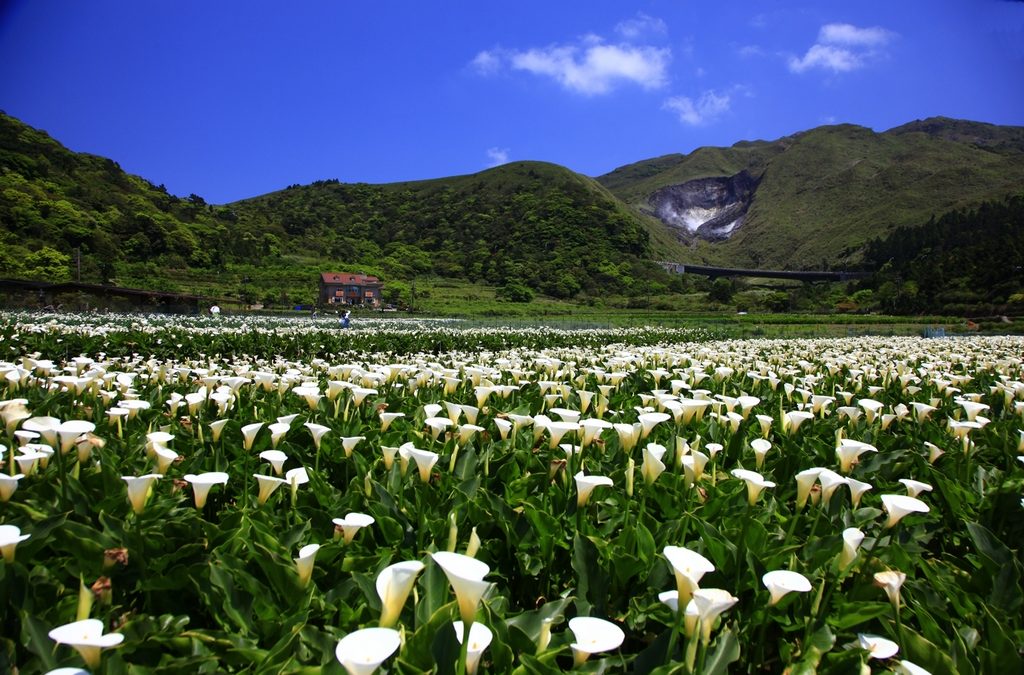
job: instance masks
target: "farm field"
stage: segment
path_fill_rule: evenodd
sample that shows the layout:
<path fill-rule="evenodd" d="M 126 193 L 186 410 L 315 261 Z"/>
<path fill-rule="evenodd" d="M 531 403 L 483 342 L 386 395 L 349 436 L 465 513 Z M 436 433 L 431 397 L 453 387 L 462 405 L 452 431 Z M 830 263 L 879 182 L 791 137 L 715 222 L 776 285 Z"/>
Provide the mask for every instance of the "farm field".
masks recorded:
<path fill-rule="evenodd" d="M 554 673 L 566 671 L 624 673 L 1006 673 L 1024 669 L 1024 588 L 1020 547 L 1024 530 L 1024 338 L 1009 336 L 868 336 L 725 339 L 704 328 L 643 325 L 580 329 L 472 324 L 449 319 L 358 319 L 349 331 L 332 319 L 2 313 L 0 317 L 0 418 L 4 423 L 0 493 L 0 671 L 27 674 L 74 666 L 92 673 Z"/>

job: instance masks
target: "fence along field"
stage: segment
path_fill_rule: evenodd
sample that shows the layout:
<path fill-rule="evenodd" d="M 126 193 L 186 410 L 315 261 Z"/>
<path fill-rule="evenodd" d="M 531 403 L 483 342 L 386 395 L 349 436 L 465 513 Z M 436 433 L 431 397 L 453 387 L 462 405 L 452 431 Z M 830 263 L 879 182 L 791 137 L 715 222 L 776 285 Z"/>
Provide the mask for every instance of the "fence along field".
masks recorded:
<path fill-rule="evenodd" d="M 1021 666 L 1021 516 L 1024 479 L 1024 341 L 1008 337 L 711 341 L 704 333 L 651 328 L 590 331 L 472 329 L 441 321 L 346 333 L 317 323 L 129 317 L 42 317 L 18 314 L 1 321 L 5 463 L 0 480 L 0 625 L 0 662 L 23 673 L 84 666 L 91 672 L 564 672 L 856 672 L 1008 673 Z"/>

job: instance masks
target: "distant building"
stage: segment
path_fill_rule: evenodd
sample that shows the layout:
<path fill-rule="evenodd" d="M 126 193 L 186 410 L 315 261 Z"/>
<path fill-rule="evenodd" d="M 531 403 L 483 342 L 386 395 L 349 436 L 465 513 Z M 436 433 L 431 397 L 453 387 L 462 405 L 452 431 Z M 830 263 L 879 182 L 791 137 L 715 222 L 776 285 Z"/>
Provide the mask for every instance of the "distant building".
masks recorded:
<path fill-rule="evenodd" d="M 323 305 L 362 305 L 375 308 L 380 307 L 383 284 L 376 276 L 343 272 L 323 272 L 320 279 L 319 303 Z"/>

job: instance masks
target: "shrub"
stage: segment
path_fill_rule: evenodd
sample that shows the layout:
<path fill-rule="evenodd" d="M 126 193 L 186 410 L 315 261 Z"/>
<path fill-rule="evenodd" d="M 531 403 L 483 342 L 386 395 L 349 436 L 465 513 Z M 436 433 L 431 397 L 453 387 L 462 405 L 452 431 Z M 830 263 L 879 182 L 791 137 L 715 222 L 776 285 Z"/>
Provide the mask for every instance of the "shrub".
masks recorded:
<path fill-rule="evenodd" d="M 496 297 L 500 300 L 517 303 L 530 303 L 534 298 L 534 294 L 532 290 L 519 282 L 507 282 L 506 284 L 498 288 L 496 292 Z"/>

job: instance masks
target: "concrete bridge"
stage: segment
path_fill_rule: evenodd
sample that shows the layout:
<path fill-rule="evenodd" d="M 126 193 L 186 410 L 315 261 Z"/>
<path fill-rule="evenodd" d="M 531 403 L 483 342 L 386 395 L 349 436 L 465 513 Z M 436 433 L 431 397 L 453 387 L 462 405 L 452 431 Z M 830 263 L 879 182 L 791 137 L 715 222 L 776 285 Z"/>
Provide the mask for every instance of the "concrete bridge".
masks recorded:
<path fill-rule="evenodd" d="M 840 282 L 866 278 L 871 276 L 870 272 L 843 271 L 789 270 L 761 270 L 695 265 L 673 262 L 659 261 L 660 265 L 667 271 L 682 274 L 697 274 L 713 279 L 721 277 L 749 277 L 781 279 L 804 281 L 827 281 Z"/>

